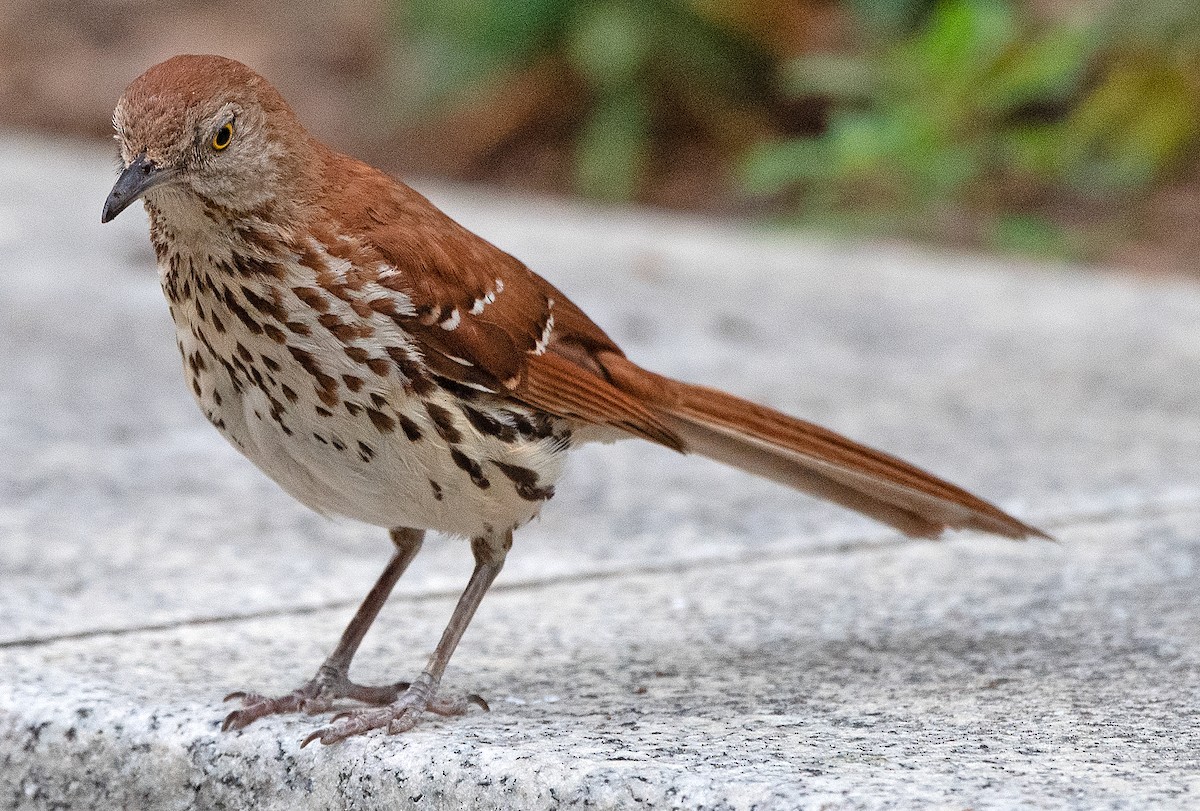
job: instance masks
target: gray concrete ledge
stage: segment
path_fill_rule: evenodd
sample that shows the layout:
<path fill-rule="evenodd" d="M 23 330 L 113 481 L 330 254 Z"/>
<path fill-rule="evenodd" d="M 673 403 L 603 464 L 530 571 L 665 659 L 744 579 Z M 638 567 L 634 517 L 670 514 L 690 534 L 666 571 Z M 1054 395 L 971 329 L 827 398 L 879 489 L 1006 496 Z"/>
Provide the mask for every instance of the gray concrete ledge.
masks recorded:
<path fill-rule="evenodd" d="M 98 211 L 113 177 L 111 158 L 93 148 L 0 137 L 0 481 L 0 808 L 907 808 L 1182 808 L 1200 805 L 1200 629 L 1196 581 L 1200 554 L 1200 286 L 880 246 L 849 246 L 635 211 L 604 211 L 550 201 L 506 199 L 450 187 L 429 190 L 451 212 L 552 279 L 609 330 L 636 360 L 665 373 L 734 390 L 896 452 L 970 487 L 1057 534 L 1061 542 L 1016 544 L 966 534 L 941 543 L 910 542 L 853 515 L 699 459 L 684 459 L 636 442 L 582 451 L 542 519 L 522 532 L 496 590 L 484 603 L 447 675 L 447 687 L 487 695 L 494 710 L 450 722 L 432 719 L 410 734 L 298 749 L 319 718 L 271 718 L 236 734 L 220 734 L 221 695 L 239 689 L 285 692 L 310 676 L 389 553 L 381 531 L 306 514 L 205 425 L 185 391 L 141 216 L 133 212 L 101 230 Z M 435 541 L 422 553 L 365 643 L 355 674 L 364 682 L 413 676 L 434 643 L 470 568 L 466 546 Z"/>

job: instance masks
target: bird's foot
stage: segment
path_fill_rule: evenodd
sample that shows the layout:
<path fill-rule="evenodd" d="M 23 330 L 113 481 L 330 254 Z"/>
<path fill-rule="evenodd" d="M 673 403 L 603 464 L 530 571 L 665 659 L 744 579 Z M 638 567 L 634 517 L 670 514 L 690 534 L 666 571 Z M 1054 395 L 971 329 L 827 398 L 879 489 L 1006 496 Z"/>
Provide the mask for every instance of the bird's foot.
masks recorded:
<path fill-rule="evenodd" d="M 349 699 L 380 707 L 389 705 L 409 689 L 409 682 L 400 682 L 392 685 L 372 686 L 359 685 L 351 682 L 345 673 L 323 667 L 311 681 L 291 693 L 277 697 L 239 691 L 225 696 L 225 701 L 240 700 L 243 706 L 226 716 L 222 724 L 222 731 L 241 729 L 265 716 L 300 712 L 308 714 L 317 714 L 332 709 L 336 700 Z"/>
<path fill-rule="evenodd" d="M 340 713 L 331 720 L 330 724 L 311 733 L 302 743 L 302 748 L 317 739 L 326 746 L 375 729 L 386 728 L 387 734 L 398 734 L 414 729 L 423 713 L 428 712 L 448 717 L 465 715 L 471 703 L 476 704 L 486 711 L 490 709 L 486 701 L 476 694 L 445 696 L 438 695 L 436 686 L 423 674 L 418 680 L 410 685 L 396 700 L 385 707 L 357 709 Z"/>

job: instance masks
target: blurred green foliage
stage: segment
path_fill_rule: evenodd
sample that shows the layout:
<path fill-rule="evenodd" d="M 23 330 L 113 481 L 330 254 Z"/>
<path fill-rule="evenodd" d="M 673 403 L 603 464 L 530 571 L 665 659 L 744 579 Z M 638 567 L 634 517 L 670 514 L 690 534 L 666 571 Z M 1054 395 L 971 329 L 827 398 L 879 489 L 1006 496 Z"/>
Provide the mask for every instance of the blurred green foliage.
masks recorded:
<path fill-rule="evenodd" d="M 613 200 L 632 199 L 638 189 L 652 143 L 655 108 L 665 99 L 716 97 L 747 100 L 762 96 L 771 65 L 760 50 L 731 32 L 709 22 L 686 3 L 655 0 L 412 0 L 407 5 L 407 27 L 428 58 L 428 69 L 435 82 L 427 91 L 435 102 L 487 81 L 494 75 L 551 52 L 566 58 L 568 64 L 585 83 L 591 95 L 590 112 L 577 136 L 575 159 L 577 189 L 588 196 Z"/>
<path fill-rule="evenodd" d="M 406 22 L 432 65 L 431 97 L 444 98 L 551 52 L 563 58 L 589 89 L 588 113 L 575 135 L 575 175 L 579 191 L 603 199 L 632 199 L 641 187 L 664 103 L 762 111 L 761 119 L 785 124 L 750 133 L 727 158 L 746 196 L 785 201 L 793 216 L 809 225 L 933 236 L 955 222 L 969 222 L 973 240 L 1028 252 L 1087 254 L 1087 236 L 1071 231 L 1072 206 L 1106 206 L 1112 218 L 1172 174 L 1194 163 L 1200 124 L 1200 2 L 1189 0 L 1118 0 L 1054 4 L 1055 17 L 1016 0 L 841 0 L 852 27 L 851 45 L 787 58 L 713 12 L 708 0 L 408 0 Z M 789 135 L 783 106 L 820 108 L 823 126 L 816 135 Z M 732 4 L 753 12 L 753 0 Z"/>
<path fill-rule="evenodd" d="M 898 2 L 902 30 L 881 30 L 877 47 L 844 56 L 808 55 L 786 66 L 782 78 L 792 95 L 827 97 L 832 109 L 822 136 L 760 144 L 746 157 L 742 176 L 749 192 L 763 195 L 799 186 L 801 217 L 811 221 L 922 235 L 955 211 L 970 210 L 984 219 L 984 239 L 999 247 L 1039 253 L 1087 253 L 1041 212 L 1048 200 L 1090 199 L 1108 202 L 1134 198 L 1189 158 L 1200 124 L 1200 4 L 1152 0 L 1137 5 L 1118 3 L 1101 15 L 1083 6 L 1080 15 L 1051 23 L 1034 22 L 1017 3 L 1004 0 L 942 0 L 920 14 Z"/>

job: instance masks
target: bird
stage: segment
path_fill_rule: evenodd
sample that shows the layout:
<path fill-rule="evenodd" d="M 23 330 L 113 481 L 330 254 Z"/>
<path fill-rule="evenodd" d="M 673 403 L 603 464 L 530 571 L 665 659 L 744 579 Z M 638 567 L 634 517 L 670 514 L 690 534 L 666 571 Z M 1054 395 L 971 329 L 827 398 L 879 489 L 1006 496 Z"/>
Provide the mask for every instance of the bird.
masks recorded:
<path fill-rule="evenodd" d="M 535 518 L 552 496 L 570 450 L 585 444 L 636 437 L 682 453 L 700 454 L 862 513 L 909 536 L 935 538 L 947 529 L 971 529 L 1015 539 L 1049 536 L 978 497 L 893 456 L 812 424 L 715 389 L 674 380 L 639 367 L 573 301 L 513 256 L 465 228 L 416 191 L 386 173 L 334 150 L 309 133 L 277 90 L 250 67 L 219 55 L 177 55 L 144 71 L 123 92 L 112 115 L 121 168 L 101 213 L 105 224 L 141 199 L 188 386 L 205 417 L 231 444 L 295 499 L 320 514 L 344 516 L 389 530 L 392 556 L 332 651 L 309 682 L 282 697 L 237 691 L 226 698 L 241 704 L 223 720 L 228 731 L 283 712 L 317 714 L 346 707 L 302 741 L 331 744 L 378 729 L 394 734 L 413 729 L 427 713 L 458 717 L 486 700 L 439 690 L 450 657 L 507 557 L 515 530 Z M 411 681 L 370 687 L 350 681 L 349 668 L 359 644 L 430 530 L 470 540 L 475 568 L 425 668 Z"/>

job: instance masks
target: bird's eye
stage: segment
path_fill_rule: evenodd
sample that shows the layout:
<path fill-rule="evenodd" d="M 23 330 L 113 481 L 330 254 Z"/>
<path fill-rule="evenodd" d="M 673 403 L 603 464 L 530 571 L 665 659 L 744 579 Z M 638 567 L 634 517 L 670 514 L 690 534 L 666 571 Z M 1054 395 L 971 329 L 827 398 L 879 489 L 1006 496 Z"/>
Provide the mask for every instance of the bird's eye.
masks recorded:
<path fill-rule="evenodd" d="M 221 126 L 214 135 L 211 142 L 213 149 L 219 151 L 224 150 L 230 143 L 234 133 L 233 122 L 231 121 Z"/>

